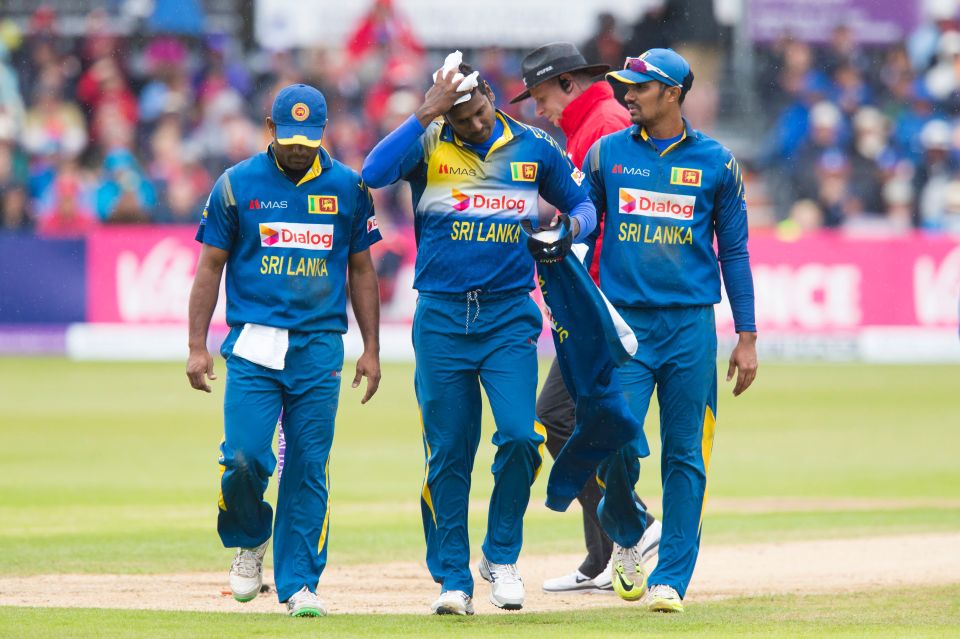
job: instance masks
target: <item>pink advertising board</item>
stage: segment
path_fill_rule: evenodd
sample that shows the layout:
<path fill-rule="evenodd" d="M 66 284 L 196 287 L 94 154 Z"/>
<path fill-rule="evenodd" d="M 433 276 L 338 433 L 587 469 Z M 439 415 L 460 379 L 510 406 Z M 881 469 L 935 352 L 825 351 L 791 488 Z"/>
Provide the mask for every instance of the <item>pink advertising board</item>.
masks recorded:
<path fill-rule="evenodd" d="M 790 242 L 757 234 L 750 241 L 760 331 L 799 334 L 852 334 L 865 327 L 902 327 L 956 329 L 960 286 L 960 238 L 919 235 L 885 239 L 851 238 L 827 233 Z M 103 227 L 88 236 L 87 265 L 88 286 L 87 321 L 97 323 L 158 324 L 184 324 L 187 319 L 187 304 L 199 250 L 192 227 Z M 718 306 L 718 328 L 722 334 L 733 329 L 728 305 Z M 214 325 L 223 327 L 224 319 L 222 301 L 215 314 Z M 394 314 L 400 317 L 411 317 L 412 312 Z"/>
<path fill-rule="evenodd" d="M 920 235 L 880 239 L 847 237 L 825 233 L 795 241 L 785 241 L 767 236 L 751 237 L 750 248 L 755 285 L 758 329 L 763 332 L 836 334 L 854 332 L 864 327 L 911 327 L 937 329 L 956 328 L 960 293 L 960 238 Z M 717 311 L 720 331 L 733 327 L 729 307 L 724 303 Z"/>
<path fill-rule="evenodd" d="M 87 256 L 88 293 L 86 321 L 96 323 L 161 324 L 186 324 L 188 299 L 201 246 L 193 238 L 196 230 L 192 227 L 168 227 L 128 226 L 124 227 L 102 227 L 88 235 Z M 222 293 L 214 315 L 213 326 L 226 326 Z"/>

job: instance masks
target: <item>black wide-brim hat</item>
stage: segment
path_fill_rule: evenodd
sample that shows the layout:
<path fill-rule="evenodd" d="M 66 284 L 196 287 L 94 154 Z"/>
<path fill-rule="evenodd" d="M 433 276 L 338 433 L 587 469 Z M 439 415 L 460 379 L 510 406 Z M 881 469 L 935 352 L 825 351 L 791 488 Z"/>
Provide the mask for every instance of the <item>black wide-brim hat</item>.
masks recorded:
<path fill-rule="evenodd" d="M 609 70 L 610 66 L 606 64 L 588 64 L 582 54 L 574 44 L 566 42 L 557 42 L 544 45 L 532 51 L 524 57 L 521 63 L 521 73 L 526 90 L 509 101 L 514 104 L 530 97 L 529 89 L 564 73 L 579 71 L 585 71 L 593 75 L 599 75 Z"/>

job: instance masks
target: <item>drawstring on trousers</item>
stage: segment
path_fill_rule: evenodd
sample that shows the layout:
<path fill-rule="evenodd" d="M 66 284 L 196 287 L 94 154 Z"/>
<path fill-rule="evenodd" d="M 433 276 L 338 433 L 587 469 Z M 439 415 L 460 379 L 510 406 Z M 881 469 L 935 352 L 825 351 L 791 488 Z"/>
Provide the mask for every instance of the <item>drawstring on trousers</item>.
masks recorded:
<path fill-rule="evenodd" d="M 471 322 L 476 322 L 479 316 L 480 311 L 479 294 L 481 292 L 480 288 L 472 291 L 467 292 L 466 299 L 466 311 L 465 334 L 469 334 L 469 326 Z M 471 303 L 476 303 L 476 309 L 472 321 L 470 318 Z"/>

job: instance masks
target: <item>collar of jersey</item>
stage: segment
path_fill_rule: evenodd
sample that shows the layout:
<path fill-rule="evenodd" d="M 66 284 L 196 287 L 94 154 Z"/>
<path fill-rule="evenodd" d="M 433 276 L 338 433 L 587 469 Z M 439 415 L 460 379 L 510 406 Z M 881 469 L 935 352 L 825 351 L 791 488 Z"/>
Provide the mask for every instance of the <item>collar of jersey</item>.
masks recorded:
<path fill-rule="evenodd" d="M 318 152 L 311 167 L 295 186 L 299 186 L 321 175 L 323 169 L 329 169 L 332 165 L 332 158 L 322 146 L 318 148 Z M 283 169 L 279 164 L 275 155 L 271 144 L 268 146 L 267 153 L 273 161 L 278 170 L 283 174 L 287 175 Z"/>
<path fill-rule="evenodd" d="M 691 127 L 685 118 L 682 119 L 684 129 L 680 139 L 675 142 L 661 152 L 658 151 L 659 156 L 662 157 L 676 148 L 688 138 L 694 139 L 696 135 L 696 131 Z M 633 125 L 631 132 L 631 136 L 635 139 L 640 138 L 656 151 L 656 147 L 650 141 L 650 137 L 645 128 L 638 125 Z"/>
<path fill-rule="evenodd" d="M 519 122 L 497 109 L 496 116 L 501 122 L 504 128 L 503 133 L 491 146 L 484 159 L 488 157 L 497 149 L 505 145 L 513 139 L 521 135 L 525 131 L 525 127 Z M 452 142 L 461 147 L 465 147 L 463 141 L 458 138 L 449 123 L 443 122 L 439 137 L 440 141 Z"/>

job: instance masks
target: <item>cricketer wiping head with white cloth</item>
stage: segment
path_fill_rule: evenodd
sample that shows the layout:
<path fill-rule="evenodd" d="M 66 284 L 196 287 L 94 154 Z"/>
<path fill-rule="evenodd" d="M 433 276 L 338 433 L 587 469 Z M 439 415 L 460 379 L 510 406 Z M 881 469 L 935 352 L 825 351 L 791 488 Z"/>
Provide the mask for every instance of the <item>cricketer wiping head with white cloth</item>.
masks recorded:
<path fill-rule="evenodd" d="M 413 322 L 413 343 L 416 357 L 415 388 L 422 419 L 426 462 L 420 504 L 427 549 L 425 563 L 442 592 L 430 609 L 437 614 L 472 614 L 474 586 L 467 529 L 470 477 L 481 434 L 481 386 L 486 392 L 496 425 L 493 488 L 479 574 L 491 584 L 490 600 L 498 607 L 516 610 L 524 605 L 525 589 L 516 564 L 521 549 L 523 519 L 533 482 L 542 463 L 544 431 L 534 420 L 537 378 L 537 340 L 542 328 L 542 315 L 529 294 L 534 284 L 534 263 L 521 240 L 520 220 L 537 218 L 539 197 L 571 215 L 574 234 L 586 235 L 595 225 L 594 209 L 582 184 L 582 176 L 547 133 L 513 119 L 496 108 L 492 89 L 454 52 L 446 61 L 417 111 L 376 146 L 364 162 L 363 177 L 375 189 L 402 179 L 411 183 L 418 249 L 414 285 L 420 294 Z"/>

